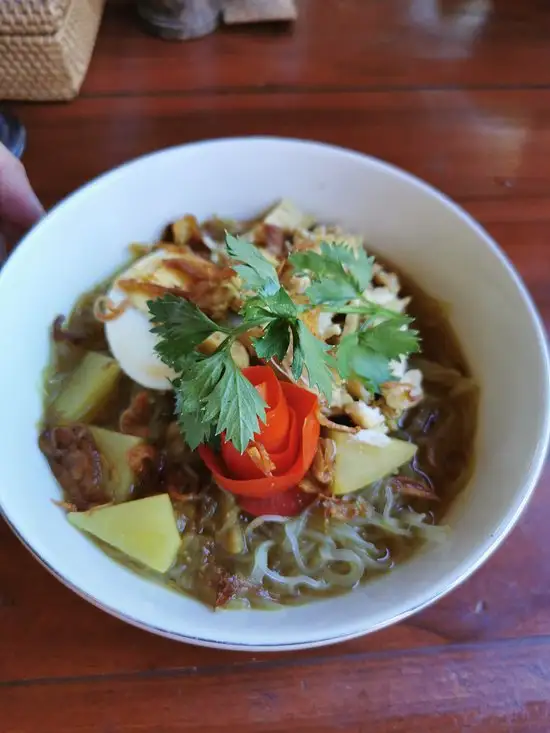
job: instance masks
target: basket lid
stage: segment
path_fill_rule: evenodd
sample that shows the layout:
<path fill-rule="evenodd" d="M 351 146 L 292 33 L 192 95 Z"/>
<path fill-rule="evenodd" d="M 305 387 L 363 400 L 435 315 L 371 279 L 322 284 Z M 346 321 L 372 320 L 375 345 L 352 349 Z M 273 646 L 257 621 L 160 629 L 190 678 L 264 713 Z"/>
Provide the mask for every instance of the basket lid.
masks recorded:
<path fill-rule="evenodd" d="M 0 0 L 0 35 L 50 35 L 56 32 L 62 25 L 69 6 L 73 0 Z M 75 0 L 79 3 L 83 0 Z"/>

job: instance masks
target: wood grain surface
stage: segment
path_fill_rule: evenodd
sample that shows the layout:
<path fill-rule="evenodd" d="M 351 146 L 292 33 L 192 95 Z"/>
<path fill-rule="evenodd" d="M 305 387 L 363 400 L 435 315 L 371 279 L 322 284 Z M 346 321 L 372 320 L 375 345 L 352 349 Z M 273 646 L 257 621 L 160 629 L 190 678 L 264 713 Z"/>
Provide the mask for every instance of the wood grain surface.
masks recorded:
<path fill-rule="evenodd" d="M 128 2 L 109 5 L 81 97 L 69 105 L 20 105 L 18 111 L 28 129 L 27 169 L 40 197 L 48 207 L 91 178 L 145 152 L 182 142 L 229 135 L 276 134 L 327 141 L 377 155 L 419 175 L 461 203 L 498 240 L 525 280 L 550 327 L 550 3 L 538 0 L 300 0 L 300 17 L 294 28 L 233 28 L 187 44 L 167 43 L 143 33 Z M 266 732 L 475 733 L 550 732 L 550 474 L 547 470 L 527 511 L 507 541 L 468 582 L 434 606 L 398 625 L 363 639 L 320 650 L 268 655 L 220 652 L 181 645 L 141 632 L 95 609 L 52 578 L 0 522 L 0 732 L 5 733 L 138 733 L 234 729 Z"/>

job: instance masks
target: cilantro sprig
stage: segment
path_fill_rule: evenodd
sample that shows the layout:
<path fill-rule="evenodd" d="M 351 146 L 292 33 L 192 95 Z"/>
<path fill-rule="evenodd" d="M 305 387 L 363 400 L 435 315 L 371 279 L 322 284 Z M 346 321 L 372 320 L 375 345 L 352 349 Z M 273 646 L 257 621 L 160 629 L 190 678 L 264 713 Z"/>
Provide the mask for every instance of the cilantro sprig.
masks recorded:
<path fill-rule="evenodd" d="M 363 292 L 371 282 L 374 257 L 368 257 L 363 249 L 356 252 L 350 247 L 322 242 L 319 253 L 314 251 L 296 252 L 289 259 L 297 274 L 309 276 L 313 281 L 307 291 L 310 302 L 316 305 L 341 305 L 362 297 Z"/>
<path fill-rule="evenodd" d="M 239 336 L 260 326 L 263 335 L 251 339 L 257 355 L 263 361 L 286 359 L 296 380 L 306 375 L 309 384 L 330 400 L 335 374 L 343 379 L 357 377 L 376 393 L 382 383 L 390 379 L 389 360 L 418 351 L 418 333 L 408 328 L 412 318 L 371 303 L 363 294 L 372 281 L 374 259 L 361 250 L 356 251 L 344 245 L 322 243 L 319 251 L 296 252 L 288 259 L 296 274 L 309 277 L 305 303 L 296 304 L 281 285 L 276 269 L 253 244 L 242 238 L 226 234 L 227 253 L 240 279 L 244 293 L 240 324 L 232 327 L 215 323 L 195 305 L 179 297 L 167 295 L 148 303 L 154 333 L 158 338 L 156 350 L 161 360 L 175 371 L 176 410 L 181 431 L 190 447 L 194 448 L 222 433 L 242 453 L 265 419 L 266 404 L 256 389 L 243 375 L 232 358 L 231 347 Z M 343 315 L 355 313 L 363 317 L 360 329 L 343 337 L 336 348 L 315 337 L 302 320 L 303 313 L 313 309 Z M 216 331 L 226 336 L 213 354 L 207 355 L 197 352 L 197 347 Z"/>
<path fill-rule="evenodd" d="M 237 237 L 228 233 L 226 237 L 227 254 L 233 259 L 241 263 L 234 266 L 234 269 L 240 277 L 245 287 L 252 291 L 257 291 L 263 296 L 273 295 L 281 288 L 276 270 L 273 266 L 252 243 L 241 237 Z"/>
<path fill-rule="evenodd" d="M 337 351 L 337 362 L 339 374 L 346 380 L 352 377 L 359 377 L 373 393 L 379 393 L 381 389 L 381 384 L 391 379 L 390 360 L 419 351 L 418 333 L 414 330 L 404 330 L 393 320 L 387 320 L 374 327 L 363 327 L 358 331 L 342 338 Z"/>

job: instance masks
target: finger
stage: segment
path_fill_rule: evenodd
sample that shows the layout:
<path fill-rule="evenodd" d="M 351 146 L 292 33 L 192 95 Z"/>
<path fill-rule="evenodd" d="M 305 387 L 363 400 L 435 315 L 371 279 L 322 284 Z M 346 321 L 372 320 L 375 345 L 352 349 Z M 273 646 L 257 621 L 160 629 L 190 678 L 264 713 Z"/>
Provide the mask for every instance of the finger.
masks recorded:
<path fill-rule="evenodd" d="M 17 158 L 10 153 L 4 145 L 0 144 L 0 220 L 5 224 L 27 229 L 43 215 L 44 211 L 28 180 L 24 167 Z"/>

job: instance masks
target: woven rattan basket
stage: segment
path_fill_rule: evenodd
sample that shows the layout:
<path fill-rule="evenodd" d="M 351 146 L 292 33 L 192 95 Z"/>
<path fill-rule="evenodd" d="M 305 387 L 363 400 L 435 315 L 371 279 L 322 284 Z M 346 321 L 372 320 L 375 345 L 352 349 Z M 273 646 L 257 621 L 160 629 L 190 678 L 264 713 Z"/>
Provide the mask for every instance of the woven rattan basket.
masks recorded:
<path fill-rule="evenodd" d="M 69 100 L 77 95 L 85 76 L 91 56 L 100 21 L 105 0 L 0 0 L 0 99 L 45 101 L 50 100 Z"/>

